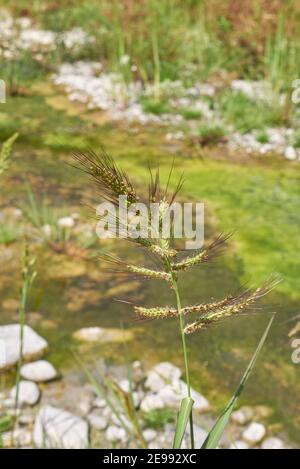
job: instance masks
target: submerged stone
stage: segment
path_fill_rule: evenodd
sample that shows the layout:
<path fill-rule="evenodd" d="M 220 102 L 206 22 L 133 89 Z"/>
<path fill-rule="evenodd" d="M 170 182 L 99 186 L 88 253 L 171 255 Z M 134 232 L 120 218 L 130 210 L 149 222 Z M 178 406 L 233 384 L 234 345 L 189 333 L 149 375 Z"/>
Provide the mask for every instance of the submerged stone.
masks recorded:
<path fill-rule="evenodd" d="M 78 340 L 89 342 L 99 342 L 103 343 L 116 342 L 121 342 L 130 340 L 134 337 L 132 331 L 125 330 L 114 328 L 89 327 L 88 327 L 80 329 L 73 333 L 73 337 Z"/>

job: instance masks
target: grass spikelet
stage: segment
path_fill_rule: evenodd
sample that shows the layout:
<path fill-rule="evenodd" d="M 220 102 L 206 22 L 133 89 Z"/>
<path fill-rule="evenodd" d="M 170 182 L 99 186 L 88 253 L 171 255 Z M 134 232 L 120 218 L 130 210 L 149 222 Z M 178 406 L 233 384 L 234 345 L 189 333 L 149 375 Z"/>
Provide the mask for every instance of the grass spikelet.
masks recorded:
<path fill-rule="evenodd" d="M 272 290 L 282 280 L 278 278 L 273 279 L 269 280 L 261 287 L 257 288 L 254 292 L 250 290 L 245 291 L 244 293 L 232 299 L 222 307 L 216 307 L 202 316 L 197 320 L 185 326 L 184 333 L 189 334 L 193 333 L 209 326 L 214 323 L 221 321 L 226 318 L 250 311 L 251 306 Z"/>
<path fill-rule="evenodd" d="M 0 154 L 0 175 L 7 169 L 9 162 L 10 154 L 11 156 L 12 147 L 14 143 L 18 137 L 18 133 L 16 133 L 13 135 L 7 140 L 3 143 Z"/>
<path fill-rule="evenodd" d="M 167 282 L 172 286 L 172 277 L 170 273 L 164 271 L 160 271 L 138 266 L 132 264 L 128 264 L 120 259 L 114 256 L 107 254 L 99 257 L 99 259 L 104 261 L 116 267 L 115 272 L 120 273 L 127 273 L 143 277 L 148 279 L 163 280 Z"/>
<path fill-rule="evenodd" d="M 139 317 L 147 319 L 158 319 L 169 318 L 173 318 L 178 316 L 178 311 L 176 308 L 170 307 L 151 307 L 153 308 L 137 307 L 138 306 L 134 307 L 134 311 L 137 315 Z"/>
<path fill-rule="evenodd" d="M 220 234 L 217 239 L 212 242 L 209 246 L 197 252 L 192 256 L 190 256 L 177 263 L 172 263 L 172 267 L 174 271 L 184 271 L 199 264 L 210 261 L 225 245 L 228 240 L 231 236 L 231 234 L 226 234 L 228 235 Z"/>
<path fill-rule="evenodd" d="M 117 203 L 117 198 L 122 195 L 126 196 L 129 203 L 135 203 L 139 200 L 136 192 L 127 175 L 119 169 L 112 158 L 101 148 L 101 153 L 97 154 L 92 149 L 85 152 L 76 152 L 72 155 L 78 164 L 77 168 L 82 170 L 91 176 L 92 179 L 100 191 L 101 196 L 105 199 L 114 203 Z"/>

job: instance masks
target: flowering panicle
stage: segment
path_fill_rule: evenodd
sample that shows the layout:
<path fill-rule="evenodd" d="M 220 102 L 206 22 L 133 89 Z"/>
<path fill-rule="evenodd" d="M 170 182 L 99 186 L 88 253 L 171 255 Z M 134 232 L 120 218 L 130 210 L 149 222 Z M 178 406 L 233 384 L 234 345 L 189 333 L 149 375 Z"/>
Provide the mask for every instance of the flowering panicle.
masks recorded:
<path fill-rule="evenodd" d="M 281 280 L 279 278 L 275 278 L 266 282 L 262 287 L 258 288 L 254 291 L 248 290 L 234 298 L 231 299 L 228 303 L 221 307 L 216 307 L 200 316 L 197 320 L 185 326 L 184 331 L 185 334 L 190 334 L 205 328 L 212 324 L 220 321 L 228 317 L 234 316 L 240 313 L 244 313 L 250 310 L 251 306 L 274 288 Z"/>
<path fill-rule="evenodd" d="M 115 272 L 118 273 L 126 273 L 135 275 L 143 277 L 149 279 L 163 280 L 169 283 L 170 287 L 172 283 L 172 277 L 170 273 L 164 271 L 160 271 L 138 266 L 132 264 L 128 264 L 120 259 L 114 256 L 106 254 L 107 255 L 100 256 L 99 259 L 103 260 L 103 261 L 116 267 Z"/>
<path fill-rule="evenodd" d="M 232 234 L 226 234 L 228 235 L 221 234 L 207 247 L 202 249 L 198 251 L 192 256 L 187 257 L 181 261 L 176 263 L 172 263 L 172 267 L 174 271 L 184 271 L 199 264 L 210 261 L 216 254 L 226 243 L 231 235 Z"/>
<path fill-rule="evenodd" d="M 127 197 L 128 204 L 136 203 L 138 200 L 138 196 L 127 175 L 117 167 L 113 159 L 102 149 L 100 154 L 95 153 L 92 149 L 85 152 L 76 151 L 73 155 L 78 164 L 80 169 L 89 174 L 100 191 L 101 196 L 105 199 L 117 204 L 117 198 L 122 195 Z"/>
<path fill-rule="evenodd" d="M 130 264 L 122 261 L 112 256 L 107 256 L 103 259 L 115 266 L 115 271 L 121 273 L 127 273 L 150 279 L 165 280 L 174 290 L 177 297 L 177 307 L 154 307 L 148 308 L 135 306 L 134 311 L 139 319 L 155 319 L 180 317 L 180 327 L 186 335 L 203 329 L 226 318 L 238 315 L 251 310 L 254 304 L 273 288 L 280 280 L 274 279 L 269 281 L 254 291 L 248 289 L 236 295 L 231 295 L 221 300 L 205 304 L 189 305 L 181 308 L 179 298 L 177 279 L 178 274 L 190 268 L 212 260 L 226 244 L 231 234 L 221 234 L 209 245 L 200 250 L 194 251 L 193 255 L 180 259 L 180 253 L 171 245 L 172 235 L 166 240 L 162 235 L 162 222 L 182 185 L 182 178 L 180 179 L 174 192 L 168 197 L 168 190 L 174 163 L 173 163 L 165 190 L 161 189 L 159 170 L 154 176 L 150 170 L 150 181 L 148 189 L 148 204 L 158 203 L 158 223 L 155 229 L 159 231 L 152 238 L 150 234 L 153 224 L 148 220 L 143 233 L 136 237 L 128 237 L 135 243 L 143 247 L 157 260 L 162 267 L 157 270 Z M 132 208 L 132 219 L 138 218 L 138 213 L 135 214 L 133 205 L 140 200 L 135 189 L 126 174 L 117 167 L 112 158 L 103 151 L 98 155 L 91 150 L 85 153 L 77 152 L 74 156 L 81 169 L 89 174 L 100 190 L 100 193 L 105 199 L 117 204 L 119 196 L 127 196 L 127 208 Z M 127 233 L 131 228 L 131 220 L 122 223 L 112 210 L 112 215 L 118 223 L 122 233 Z M 186 318 L 191 321 L 184 325 Z"/>
<path fill-rule="evenodd" d="M 275 278 L 273 280 L 266 282 L 264 286 L 253 291 L 248 289 L 236 295 L 231 295 L 219 301 L 183 307 L 179 312 L 176 308 L 168 306 L 164 307 L 156 307 L 148 308 L 135 306 L 134 311 L 138 317 L 146 319 L 154 319 L 173 318 L 179 316 L 181 314 L 185 316 L 195 313 L 201 316 L 197 320 L 186 326 L 185 333 L 188 334 L 200 329 L 212 323 L 238 313 L 244 312 L 250 308 L 253 303 L 257 301 L 271 290 L 280 280 Z"/>

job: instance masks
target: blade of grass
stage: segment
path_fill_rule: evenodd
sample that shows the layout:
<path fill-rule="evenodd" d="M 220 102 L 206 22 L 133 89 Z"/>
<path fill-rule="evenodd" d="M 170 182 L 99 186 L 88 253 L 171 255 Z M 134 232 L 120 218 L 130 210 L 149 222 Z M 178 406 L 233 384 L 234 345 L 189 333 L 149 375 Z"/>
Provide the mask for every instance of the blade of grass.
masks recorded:
<path fill-rule="evenodd" d="M 254 367 L 260 352 L 264 344 L 267 337 L 273 321 L 276 314 L 273 314 L 265 330 L 255 351 L 243 376 L 240 382 L 236 391 L 228 403 L 215 424 L 209 433 L 206 439 L 201 448 L 202 449 L 215 449 L 218 444 L 231 415 L 235 406 L 252 371 Z"/>
<path fill-rule="evenodd" d="M 105 391 L 101 387 L 93 375 L 88 369 L 84 362 L 81 359 L 78 354 L 74 351 L 72 351 L 73 355 L 83 370 L 86 376 L 89 381 L 93 386 L 97 395 L 102 399 L 104 399 L 107 405 L 114 414 L 119 421 L 121 425 L 128 434 L 132 434 L 131 430 L 126 424 L 122 418 L 118 410 Z M 109 388 L 109 384 L 106 379 L 105 383 Z M 114 390 L 111 390 L 113 394 L 116 398 Z"/>
<path fill-rule="evenodd" d="M 181 402 L 180 408 L 178 412 L 177 420 L 174 438 L 173 445 L 173 449 L 180 449 L 182 442 L 183 437 L 186 429 L 187 423 L 189 422 L 192 409 L 194 402 L 195 401 L 191 398 L 189 397 L 185 397 Z"/>

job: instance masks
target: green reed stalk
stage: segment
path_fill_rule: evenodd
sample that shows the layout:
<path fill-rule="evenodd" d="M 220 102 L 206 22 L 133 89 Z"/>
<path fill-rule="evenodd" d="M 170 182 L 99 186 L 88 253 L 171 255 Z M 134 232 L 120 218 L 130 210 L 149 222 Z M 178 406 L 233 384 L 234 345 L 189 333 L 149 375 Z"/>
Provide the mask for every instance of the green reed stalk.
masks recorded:
<path fill-rule="evenodd" d="M 21 299 L 19 311 L 20 338 L 19 354 L 19 358 L 17 367 L 16 378 L 16 383 L 15 410 L 15 419 L 13 429 L 14 432 L 17 423 L 18 415 L 19 392 L 21 376 L 21 369 L 23 362 L 24 335 L 24 329 L 26 317 L 26 311 L 28 296 L 29 289 L 34 279 L 36 272 L 32 271 L 32 267 L 35 261 L 29 259 L 28 245 L 25 245 L 23 257 L 22 261 L 23 267 L 22 269 L 23 273 L 23 282 L 21 292 Z"/>
<path fill-rule="evenodd" d="M 173 272 L 172 276 L 172 280 L 173 288 L 175 293 L 177 306 L 179 317 L 180 330 L 182 343 L 182 347 L 184 359 L 185 369 L 185 373 L 187 388 L 187 397 L 191 399 L 191 392 L 190 379 L 188 361 L 188 357 L 186 344 L 186 340 L 184 330 L 184 319 L 181 310 L 182 310 L 181 306 L 181 302 L 176 275 L 175 276 Z M 191 448 L 194 449 L 194 442 L 193 419 L 192 410 L 190 416 L 190 430 L 191 444 Z"/>

